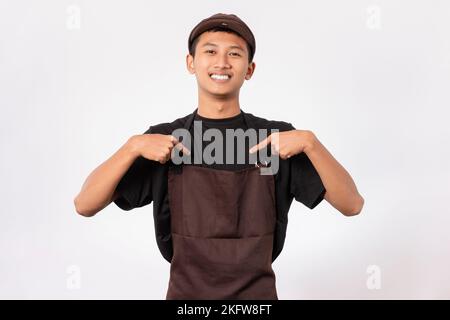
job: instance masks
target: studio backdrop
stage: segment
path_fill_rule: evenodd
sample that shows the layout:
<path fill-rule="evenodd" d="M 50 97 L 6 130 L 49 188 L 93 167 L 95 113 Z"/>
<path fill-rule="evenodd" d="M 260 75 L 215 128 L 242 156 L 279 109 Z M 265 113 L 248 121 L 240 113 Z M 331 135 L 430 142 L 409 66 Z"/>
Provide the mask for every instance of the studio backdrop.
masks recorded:
<path fill-rule="evenodd" d="M 170 264 L 161 256 L 156 245 L 152 205 L 128 211 L 121 210 L 113 203 L 90 219 L 76 213 L 73 201 L 89 173 L 109 157 L 133 135 L 145 132 L 150 126 L 185 116 L 197 108 L 197 86 L 195 77 L 186 70 L 187 39 L 190 31 L 200 20 L 219 12 L 236 14 L 250 26 L 256 37 L 255 74 L 242 86 L 240 103 L 243 110 L 268 119 L 291 122 L 298 129 L 311 130 L 351 175 L 365 201 L 363 211 L 356 217 L 345 217 L 325 201 L 312 210 L 294 200 L 290 211 L 285 247 L 273 265 L 279 299 L 450 299 L 450 214 L 447 202 L 450 197 L 450 125 L 450 3 L 444 0 L 298 1 L 113 1 L 3 1 L 0 5 L 0 71 L 1 145 L 0 299 L 164 299 L 167 290 Z"/>

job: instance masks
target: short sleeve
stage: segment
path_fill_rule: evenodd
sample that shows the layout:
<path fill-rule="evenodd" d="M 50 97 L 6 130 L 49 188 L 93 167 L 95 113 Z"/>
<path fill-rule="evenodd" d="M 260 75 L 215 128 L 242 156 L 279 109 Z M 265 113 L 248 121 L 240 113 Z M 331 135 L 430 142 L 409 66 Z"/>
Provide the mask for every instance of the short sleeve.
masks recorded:
<path fill-rule="evenodd" d="M 117 197 L 113 202 L 120 208 L 127 211 L 135 208 L 144 206 L 152 202 L 152 174 L 155 166 L 154 162 L 143 157 L 138 157 L 120 180 L 116 188 Z M 151 133 L 151 127 L 144 133 L 145 134 Z"/>
<path fill-rule="evenodd" d="M 294 196 L 295 200 L 302 203 L 309 208 L 312 209 L 318 205 L 323 200 L 326 190 L 319 175 L 310 160 L 304 152 L 290 158 L 290 165 L 291 169 L 290 172 L 291 176 L 290 183 L 291 194 Z"/>
<path fill-rule="evenodd" d="M 303 152 L 290 158 L 290 191 L 296 201 L 303 203 L 306 206 L 311 209 L 315 208 L 324 198 L 326 190 L 318 173 L 310 160 L 304 152 Z M 296 129 L 290 124 L 289 124 L 291 131 Z"/>

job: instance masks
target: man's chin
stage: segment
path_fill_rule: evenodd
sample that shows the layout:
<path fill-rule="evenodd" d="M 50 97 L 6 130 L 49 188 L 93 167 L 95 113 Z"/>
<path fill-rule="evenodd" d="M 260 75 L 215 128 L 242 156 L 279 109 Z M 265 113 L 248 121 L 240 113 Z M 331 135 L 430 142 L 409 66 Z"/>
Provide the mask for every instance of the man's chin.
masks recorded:
<path fill-rule="evenodd" d="M 207 95 L 218 98 L 223 99 L 227 98 L 234 97 L 239 94 L 239 90 L 236 90 L 232 88 L 223 86 L 201 86 L 200 88 L 200 92 Z"/>
<path fill-rule="evenodd" d="M 229 90 L 223 90 L 217 89 L 215 90 L 209 90 L 207 91 L 209 95 L 219 98 L 227 98 L 234 97 L 236 94 L 236 92 Z"/>

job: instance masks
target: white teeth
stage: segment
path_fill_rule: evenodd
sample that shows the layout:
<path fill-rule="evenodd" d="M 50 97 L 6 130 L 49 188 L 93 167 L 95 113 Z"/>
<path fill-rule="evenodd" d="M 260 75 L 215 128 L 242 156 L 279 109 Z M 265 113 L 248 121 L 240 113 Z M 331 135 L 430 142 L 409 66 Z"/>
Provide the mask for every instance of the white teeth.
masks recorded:
<path fill-rule="evenodd" d="M 213 74 L 212 73 L 211 78 L 219 80 L 226 80 L 230 78 L 228 75 L 223 75 Z"/>

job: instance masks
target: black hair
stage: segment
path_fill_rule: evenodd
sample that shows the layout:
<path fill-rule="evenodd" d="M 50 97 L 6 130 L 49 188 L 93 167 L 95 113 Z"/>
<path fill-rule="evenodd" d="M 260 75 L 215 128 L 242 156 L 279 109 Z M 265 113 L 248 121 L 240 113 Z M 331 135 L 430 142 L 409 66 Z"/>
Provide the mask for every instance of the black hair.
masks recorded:
<path fill-rule="evenodd" d="M 234 34 L 242 38 L 243 37 L 236 32 L 229 29 L 224 28 L 220 27 L 215 27 L 211 29 L 210 29 L 204 32 L 220 32 L 218 31 Z M 201 34 L 195 38 L 189 48 L 189 53 L 194 57 L 195 57 L 196 47 L 200 38 Z M 247 47 L 248 55 L 248 62 L 250 63 L 252 62 L 251 51 L 249 44 L 245 41 Z"/>

